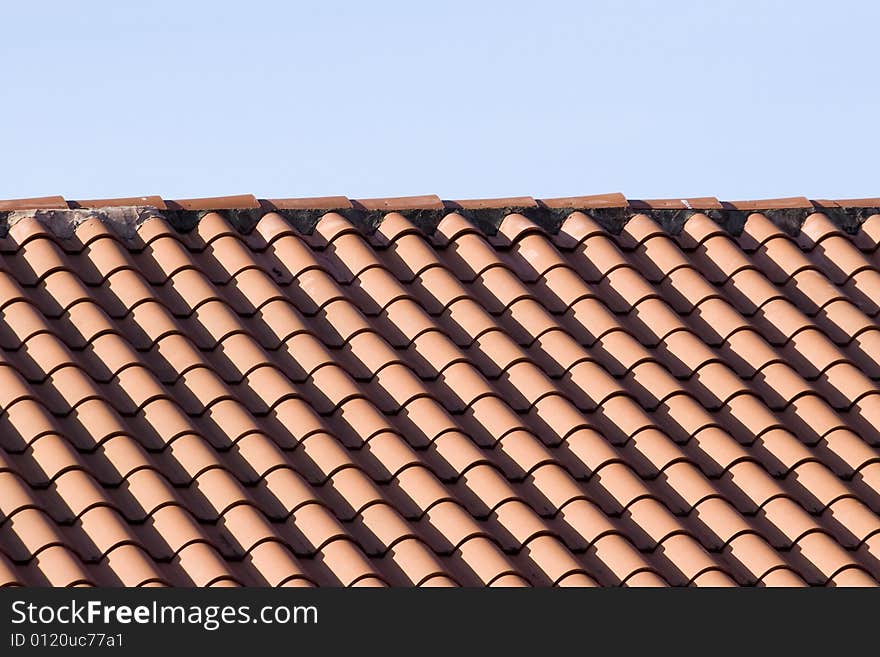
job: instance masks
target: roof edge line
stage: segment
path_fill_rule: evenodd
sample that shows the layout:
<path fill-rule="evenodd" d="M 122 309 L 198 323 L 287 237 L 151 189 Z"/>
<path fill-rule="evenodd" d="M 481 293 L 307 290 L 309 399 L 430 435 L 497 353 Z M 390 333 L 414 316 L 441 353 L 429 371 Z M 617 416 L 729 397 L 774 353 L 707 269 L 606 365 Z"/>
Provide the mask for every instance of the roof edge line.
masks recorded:
<path fill-rule="evenodd" d="M 339 208 L 281 208 L 264 204 L 257 207 L 202 209 L 161 209 L 148 205 L 127 205 L 90 208 L 44 208 L 0 210 L 0 237 L 7 235 L 14 225 L 26 218 L 34 218 L 60 239 L 70 239 L 79 225 L 91 219 L 100 221 L 123 238 L 132 239 L 141 225 L 150 219 L 161 218 L 177 231 L 183 233 L 191 232 L 207 214 L 220 213 L 235 229 L 244 234 L 252 232 L 263 216 L 272 213 L 280 215 L 301 233 L 311 235 L 322 217 L 331 213 L 340 215 L 365 234 L 372 235 L 389 214 L 401 215 L 425 234 L 433 235 L 441 221 L 450 214 L 460 215 L 489 237 L 497 235 L 502 222 L 510 214 L 519 214 L 550 234 L 557 234 L 565 220 L 574 213 L 585 214 L 611 234 L 619 234 L 635 215 L 646 215 L 673 236 L 680 233 L 686 221 L 696 214 L 704 214 L 733 236 L 740 236 L 750 214 L 761 214 L 790 235 L 797 236 L 809 215 L 821 213 L 840 229 L 850 234 L 856 234 L 866 219 L 880 213 L 880 198 L 877 205 L 826 206 L 759 208 L 735 208 L 726 204 L 719 208 L 687 208 L 634 206 L 572 207 L 549 207 L 543 204 L 469 208 L 461 207 L 438 207 L 375 209 L 355 206 Z"/>

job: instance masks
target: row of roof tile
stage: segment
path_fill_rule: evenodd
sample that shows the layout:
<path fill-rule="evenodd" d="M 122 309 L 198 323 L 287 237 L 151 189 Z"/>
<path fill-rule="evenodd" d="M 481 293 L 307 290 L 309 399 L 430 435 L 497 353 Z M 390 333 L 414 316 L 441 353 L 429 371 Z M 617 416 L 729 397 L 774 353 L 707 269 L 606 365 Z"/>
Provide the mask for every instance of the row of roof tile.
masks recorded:
<path fill-rule="evenodd" d="M 542 207 L 553 209 L 581 209 L 608 208 L 704 210 L 725 208 L 744 211 L 804 208 L 880 208 L 880 198 L 841 199 L 835 200 L 810 200 L 805 197 L 795 197 L 740 201 L 720 201 L 714 197 L 643 200 L 628 199 L 621 193 L 542 199 L 536 199 L 529 196 L 486 199 L 444 200 L 435 195 L 362 199 L 350 199 L 344 196 L 272 199 L 259 199 L 250 194 L 205 198 L 168 200 L 158 196 L 150 196 L 81 200 L 65 200 L 61 195 L 26 199 L 0 200 L 0 211 L 64 209 L 93 209 L 128 206 L 152 207 L 161 210 L 199 211 L 244 209 L 285 210 L 324 210 L 357 209 L 368 211 L 445 210 L 463 209 L 467 210 Z"/>

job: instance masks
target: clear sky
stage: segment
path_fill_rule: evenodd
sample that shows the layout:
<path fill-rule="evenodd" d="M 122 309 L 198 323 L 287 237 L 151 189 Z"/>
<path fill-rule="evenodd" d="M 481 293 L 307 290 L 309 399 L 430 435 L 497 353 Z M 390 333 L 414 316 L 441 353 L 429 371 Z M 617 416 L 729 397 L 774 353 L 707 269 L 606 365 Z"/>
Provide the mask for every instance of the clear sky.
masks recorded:
<path fill-rule="evenodd" d="M 878 169 L 880 86 L 878 82 L 880 2 L 659 1 L 399 2 L 242 2 L 100 2 L 2 2 L 0 14 L 0 199 L 60 194 L 70 199 L 157 194 L 171 198 L 253 193 L 259 197 L 346 195 L 353 198 L 433 193 L 451 199 L 513 195 L 562 196 L 620 191 L 632 198 L 714 196 L 729 200 L 795 195 L 830 197 L 880 196 Z"/>

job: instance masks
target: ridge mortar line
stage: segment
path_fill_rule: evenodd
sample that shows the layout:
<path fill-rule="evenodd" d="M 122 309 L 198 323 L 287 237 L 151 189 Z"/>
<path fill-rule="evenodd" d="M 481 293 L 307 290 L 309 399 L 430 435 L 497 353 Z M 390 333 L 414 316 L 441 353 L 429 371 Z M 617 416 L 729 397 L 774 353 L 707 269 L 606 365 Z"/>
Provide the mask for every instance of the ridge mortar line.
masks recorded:
<path fill-rule="evenodd" d="M 880 207 L 836 207 L 741 209 L 726 207 L 720 209 L 611 207 L 593 208 L 554 208 L 534 206 L 467 209 L 463 208 L 382 210 L 364 210 L 355 208 L 325 209 L 272 209 L 256 208 L 209 210 L 162 210 L 149 206 L 110 206 L 101 208 L 41 209 L 0 211 L 0 238 L 5 237 L 16 224 L 25 219 L 34 218 L 51 233 L 62 240 L 73 238 L 77 227 L 92 218 L 100 221 L 124 240 L 134 240 L 141 225 L 154 218 L 164 219 L 179 233 L 190 233 L 207 214 L 220 213 L 240 234 L 249 235 L 265 215 L 272 213 L 282 216 L 290 225 L 304 235 L 313 235 L 318 222 L 327 214 L 339 214 L 367 237 L 374 234 L 387 215 L 392 213 L 401 215 L 427 236 L 433 235 L 441 221 L 450 214 L 459 214 L 486 236 L 495 237 L 503 220 L 511 214 L 520 214 L 551 235 L 558 234 L 562 225 L 571 214 L 580 212 L 588 216 L 611 234 L 619 235 L 632 217 L 643 214 L 657 223 L 668 235 L 678 235 L 687 221 L 696 214 L 704 214 L 735 238 L 741 235 L 746 221 L 752 213 L 762 214 L 791 237 L 797 237 L 806 218 L 815 213 L 822 213 L 836 226 L 848 234 L 857 234 L 863 222 L 880 212 Z"/>

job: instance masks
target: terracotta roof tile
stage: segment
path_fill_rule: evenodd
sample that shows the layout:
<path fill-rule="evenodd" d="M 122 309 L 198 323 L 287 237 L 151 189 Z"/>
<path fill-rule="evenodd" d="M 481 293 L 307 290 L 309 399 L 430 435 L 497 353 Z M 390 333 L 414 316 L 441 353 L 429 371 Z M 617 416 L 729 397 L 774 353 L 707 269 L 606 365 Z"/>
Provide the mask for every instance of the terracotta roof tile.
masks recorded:
<path fill-rule="evenodd" d="M 738 210 L 755 211 L 776 209 L 799 208 L 813 208 L 812 204 L 806 197 L 787 197 L 781 198 L 756 200 L 736 201 L 729 201 L 728 204 L 732 207 Z"/>
<path fill-rule="evenodd" d="M 537 203 L 534 198 L 527 196 L 512 197 L 481 199 L 455 200 L 445 202 L 446 207 L 453 210 L 458 209 L 470 210 L 536 207 Z"/>
<path fill-rule="evenodd" d="M 426 195 L 422 196 L 418 196 L 387 198 L 359 199 L 352 202 L 355 207 L 367 210 L 391 212 L 405 210 L 426 210 L 431 209 L 438 210 L 442 210 L 444 206 L 439 197 L 435 195 Z"/>
<path fill-rule="evenodd" d="M 825 207 L 861 208 L 876 208 L 880 207 L 880 198 L 859 198 L 857 199 L 820 200 L 812 201 L 816 204 Z"/>
<path fill-rule="evenodd" d="M 713 198 L 637 201 L 611 195 L 535 200 L 530 197 L 444 202 L 434 196 L 349 201 L 346 197 L 258 200 L 252 196 L 167 202 L 158 197 L 65 202 L 61 197 L 0 202 L 11 228 L 0 241 L 0 583 L 125 585 L 578 586 L 877 585 L 880 537 L 880 339 L 874 199 L 811 202 L 803 198 L 723 203 Z M 151 208 L 130 233 L 113 218 L 126 205 Z M 189 233 L 176 230 L 180 210 L 200 213 Z M 740 211 L 750 214 L 738 234 L 725 215 Z M 238 210 L 246 210 L 257 223 L 241 232 Z"/>
<path fill-rule="evenodd" d="M 352 203 L 347 197 L 341 196 L 330 196 L 326 197 L 297 198 L 275 199 L 271 199 L 267 200 L 267 204 L 271 207 L 278 210 L 330 210 L 347 209 L 352 207 Z"/>
<path fill-rule="evenodd" d="M 67 201 L 61 196 L 48 196 L 46 197 L 22 199 L 0 200 L 0 211 L 25 210 L 60 209 L 68 209 Z"/>
<path fill-rule="evenodd" d="M 700 210 L 719 209 L 723 207 L 721 203 L 716 197 L 698 197 L 700 198 L 677 199 L 629 200 L 629 206 L 635 209 L 660 210 Z"/>
<path fill-rule="evenodd" d="M 194 211 L 203 210 L 240 209 L 255 209 L 260 207 L 259 203 L 253 195 L 247 194 L 235 196 L 213 197 L 203 198 L 166 200 L 166 204 L 169 209 Z"/>
<path fill-rule="evenodd" d="M 578 208 L 582 209 L 591 208 L 604 208 L 606 207 L 617 208 L 627 207 L 628 202 L 624 195 L 619 193 L 611 193 L 607 194 L 555 198 L 549 199 L 541 199 L 540 203 L 546 207 L 554 209 L 571 208 Z"/>
<path fill-rule="evenodd" d="M 146 196 L 104 199 L 80 200 L 73 200 L 68 202 L 68 206 L 71 208 L 96 209 L 112 207 L 129 206 L 140 206 L 151 207 L 162 210 L 166 209 L 165 201 L 160 196 Z"/>

